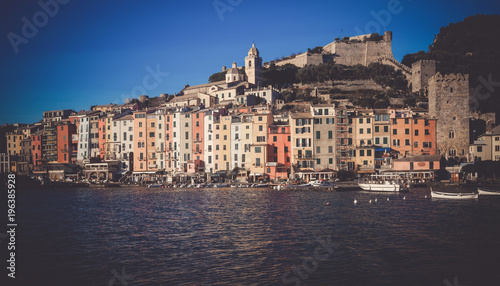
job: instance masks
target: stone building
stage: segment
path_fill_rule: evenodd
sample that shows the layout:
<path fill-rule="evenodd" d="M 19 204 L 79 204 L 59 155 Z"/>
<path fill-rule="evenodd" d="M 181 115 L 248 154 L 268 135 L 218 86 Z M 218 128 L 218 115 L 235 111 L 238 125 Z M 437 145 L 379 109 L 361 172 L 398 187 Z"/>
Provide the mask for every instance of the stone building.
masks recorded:
<path fill-rule="evenodd" d="M 438 73 L 429 79 L 429 117 L 437 119 L 436 134 L 437 148 L 438 154 L 448 157 L 467 157 L 469 146 L 469 75 L 455 74 L 442 75 Z"/>
<path fill-rule="evenodd" d="M 412 92 L 417 92 L 428 87 L 428 80 L 436 74 L 436 61 L 432 60 L 420 60 L 412 64 L 411 71 L 411 76 Z"/>

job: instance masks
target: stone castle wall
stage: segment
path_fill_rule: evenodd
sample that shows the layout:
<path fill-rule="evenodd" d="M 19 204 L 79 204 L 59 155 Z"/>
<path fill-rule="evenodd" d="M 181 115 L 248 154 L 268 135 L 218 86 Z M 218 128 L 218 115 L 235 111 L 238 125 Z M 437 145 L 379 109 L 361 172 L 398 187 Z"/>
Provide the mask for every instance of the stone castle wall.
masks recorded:
<path fill-rule="evenodd" d="M 292 64 L 296 66 L 301 68 L 307 65 L 318 65 L 322 63 L 324 63 L 323 56 L 322 54 L 316 54 L 304 53 L 298 55 L 291 59 L 283 60 L 275 63 L 276 66 L 282 66 L 288 64 Z M 268 65 L 265 66 L 268 67 Z"/>
<path fill-rule="evenodd" d="M 417 92 L 428 87 L 428 82 L 430 78 L 436 74 L 436 61 L 432 60 L 421 60 L 412 64 L 411 71 L 411 76 L 412 92 Z"/>
<path fill-rule="evenodd" d="M 437 119 L 436 133 L 437 143 L 437 149 L 439 153 L 447 158 L 451 156 L 466 157 L 468 153 L 469 139 L 469 75 L 456 74 L 442 75 L 439 73 L 429 78 L 428 84 L 429 98 L 429 115 L 433 118 Z"/>

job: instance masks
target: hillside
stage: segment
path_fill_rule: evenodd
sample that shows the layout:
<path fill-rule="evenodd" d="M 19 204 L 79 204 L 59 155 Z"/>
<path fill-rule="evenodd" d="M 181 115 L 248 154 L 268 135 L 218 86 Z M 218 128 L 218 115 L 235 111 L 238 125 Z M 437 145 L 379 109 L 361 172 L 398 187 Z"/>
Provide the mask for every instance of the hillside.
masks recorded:
<path fill-rule="evenodd" d="M 437 70 L 442 73 L 465 73 L 470 74 L 470 87 L 475 88 L 482 85 L 491 76 L 493 82 L 500 82 L 500 15 L 486 15 L 478 14 L 478 15 L 467 17 L 461 22 L 453 23 L 441 28 L 433 43 L 429 47 L 428 51 L 420 51 L 416 53 L 406 55 L 401 62 L 409 67 L 414 62 L 421 59 L 432 59 L 437 61 Z M 500 109 L 500 86 L 493 85 L 483 88 L 479 91 L 483 95 L 479 101 L 479 109 L 484 112 L 490 112 Z"/>

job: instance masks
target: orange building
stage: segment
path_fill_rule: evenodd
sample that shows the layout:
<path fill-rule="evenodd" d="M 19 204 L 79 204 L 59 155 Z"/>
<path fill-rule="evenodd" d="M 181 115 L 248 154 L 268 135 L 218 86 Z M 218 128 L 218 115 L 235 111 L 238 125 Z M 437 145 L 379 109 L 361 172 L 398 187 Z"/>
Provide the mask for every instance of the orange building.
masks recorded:
<path fill-rule="evenodd" d="M 268 127 L 268 153 L 266 165 L 266 173 L 271 180 L 287 179 L 289 177 L 291 164 L 291 139 L 290 124 L 284 124 L 274 123 Z"/>
<path fill-rule="evenodd" d="M 391 148 L 397 151 L 405 157 L 409 156 L 426 155 L 436 155 L 436 119 L 432 119 L 423 117 L 418 117 L 411 114 L 407 114 L 407 117 L 402 117 L 394 116 L 391 119 Z"/>
<path fill-rule="evenodd" d="M 42 164 L 42 133 L 41 131 L 31 135 L 31 151 L 33 164 L 36 166 Z"/>
<path fill-rule="evenodd" d="M 101 159 L 104 159 L 106 152 L 106 121 L 107 117 L 105 116 L 103 116 L 99 118 L 98 123 L 98 129 L 99 127 L 98 134 L 99 138 L 98 142 L 99 146 L 99 155 Z"/>
<path fill-rule="evenodd" d="M 73 152 L 73 148 L 76 148 L 76 144 L 73 144 L 73 136 L 76 132 L 76 125 L 69 122 L 65 122 L 57 125 L 57 145 L 58 149 L 57 156 L 57 163 L 72 163 L 71 159 Z"/>

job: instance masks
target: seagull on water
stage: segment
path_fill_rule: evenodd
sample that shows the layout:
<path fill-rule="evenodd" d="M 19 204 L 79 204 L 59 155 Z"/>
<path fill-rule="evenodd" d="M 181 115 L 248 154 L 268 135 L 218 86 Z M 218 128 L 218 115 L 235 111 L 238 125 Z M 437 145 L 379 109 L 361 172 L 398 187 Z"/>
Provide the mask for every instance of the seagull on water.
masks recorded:
<path fill-rule="evenodd" d="M 404 195 L 403 200 L 405 200 L 406 199 Z"/>
<path fill-rule="evenodd" d="M 354 205 L 356 205 L 358 201 L 355 199 L 354 200 Z"/>
<path fill-rule="evenodd" d="M 387 198 L 387 202 L 388 201 L 391 199 Z"/>
<path fill-rule="evenodd" d="M 377 198 L 376 197 L 374 201 L 377 202 Z"/>
<path fill-rule="evenodd" d="M 427 198 L 427 195 L 425 195 L 425 198 Z"/>
<path fill-rule="evenodd" d="M 372 202 L 371 198 L 369 201 L 370 205 Z"/>

